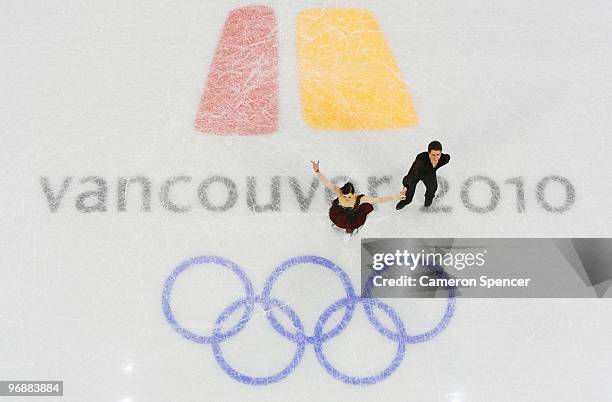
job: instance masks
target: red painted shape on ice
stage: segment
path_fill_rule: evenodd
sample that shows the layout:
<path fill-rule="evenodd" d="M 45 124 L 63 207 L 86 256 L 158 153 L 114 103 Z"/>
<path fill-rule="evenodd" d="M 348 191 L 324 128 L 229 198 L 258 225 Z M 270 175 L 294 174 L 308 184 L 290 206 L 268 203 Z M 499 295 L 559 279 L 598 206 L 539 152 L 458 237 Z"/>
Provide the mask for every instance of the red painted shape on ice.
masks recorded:
<path fill-rule="evenodd" d="M 206 86 L 201 99 L 194 127 L 201 132 L 225 135 L 250 135 L 274 133 L 278 128 L 278 60 L 277 27 L 273 10 L 266 6 L 251 6 L 232 9 L 227 18 L 211 66 Z"/>

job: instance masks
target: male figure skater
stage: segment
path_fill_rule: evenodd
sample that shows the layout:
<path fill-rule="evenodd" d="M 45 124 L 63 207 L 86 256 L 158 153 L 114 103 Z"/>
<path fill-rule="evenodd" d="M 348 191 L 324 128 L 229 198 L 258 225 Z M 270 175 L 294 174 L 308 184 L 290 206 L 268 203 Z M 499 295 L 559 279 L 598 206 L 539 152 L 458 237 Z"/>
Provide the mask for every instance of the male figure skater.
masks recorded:
<path fill-rule="evenodd" d="M 412 201 L 416 188 L 416 184 L 422 180 L 426 187 L 425 200 L 424 206 L 428 207 L 432 204 L 438 185 L 437 183 L 436 170 L 448 163 L 450 159 L 450 155 L 442 153 L 442 146 L 440 142 L 436 141 L 432 141 L 428 146 L 428 151 L 418 154 L 408 173 L 403 179 L 402 183 L 407 189 L 406 198 L 397 203 L 396 208 L 398 210 L 402 209 Z"/>

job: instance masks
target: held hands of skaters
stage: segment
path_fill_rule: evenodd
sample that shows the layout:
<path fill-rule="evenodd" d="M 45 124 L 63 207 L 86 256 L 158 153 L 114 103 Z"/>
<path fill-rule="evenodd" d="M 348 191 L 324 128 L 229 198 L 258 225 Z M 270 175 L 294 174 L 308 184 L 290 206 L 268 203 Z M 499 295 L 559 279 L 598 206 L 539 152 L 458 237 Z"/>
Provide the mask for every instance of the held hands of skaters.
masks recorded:
<path fill-rule="evenodd" d="M 439 168 L 449 163 L 451 155 L 442 153 L 442 144 L 438 141 L 433 141 L 429 143 L 427 152 L 422 152 L 418 154 L 409 170 L 407 175 L 402 179 L 403 188 L 399 193 L 381 197 L 370 197 L 364 194 L 359 194 L 351 182 L 346 182 L 341 188 L 329 181 L 320 170 L 320 162 L 311 160 L 312 168 L 320 180 L 331 192 L 336 194 L 337 198 L 333 201 L 329 211 L 329 217 L 333 224 L 332 226 L 346 231 L 345 236 L 349 237 L 363 226 L 369 213 L 373 211 L 373 204 L 399 200 L 396 206 L 396 210 L 400 210 L 412 202 L 418 181 L 423 181 L 426 187 L 424 208 L 428 208 L 432 205 L 438 186 L 436 172 Z"/>
<path fill-rule="evenodd" d="M 404 187 L 399 194 L 388 196 L 387 197 L 373 198 L 367 197 L 367 199 L 373 202 L 384 202 L 396 200 L 400 200 L 401 201 L 406 199 L 406 195 L 407 189 L 408 188 Z"/>

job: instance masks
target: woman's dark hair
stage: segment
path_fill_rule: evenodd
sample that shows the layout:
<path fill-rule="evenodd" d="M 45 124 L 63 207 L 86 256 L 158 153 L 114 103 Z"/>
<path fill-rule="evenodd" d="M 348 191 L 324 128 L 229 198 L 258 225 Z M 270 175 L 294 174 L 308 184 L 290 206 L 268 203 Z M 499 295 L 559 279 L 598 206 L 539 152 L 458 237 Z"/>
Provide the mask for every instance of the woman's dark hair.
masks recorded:
<path fill-rule="evenodd" d="M 349 182 L 348 182 L 344 184 L 340 189 L 343 194 L 351 194 L 355 193 L 355 189 L 353 184 Z"/>
<path fill-rule="evenodd" d="M 433 150 L 443 151 L 442 150 L 442 146 L 440 142 L 438 141 L 433 141 L 429 143 L 428 148 L 428 152 L 430 152 Z"/>

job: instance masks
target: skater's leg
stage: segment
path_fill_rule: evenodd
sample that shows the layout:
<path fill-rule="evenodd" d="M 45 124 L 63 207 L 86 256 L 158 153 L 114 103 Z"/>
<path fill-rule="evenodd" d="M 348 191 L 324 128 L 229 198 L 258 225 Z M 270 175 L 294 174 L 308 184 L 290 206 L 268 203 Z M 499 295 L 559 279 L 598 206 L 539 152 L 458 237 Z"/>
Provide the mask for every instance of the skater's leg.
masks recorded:
<path fill-rule="evenodd" d="M 423 177 L 423 181 L 426 187 L 425 198 L 425 202 L 424 206 L 429 207 L 432 203 L 436 193 L 438 186 L 437 182 L 437 178 L 435 174 Z"/>

